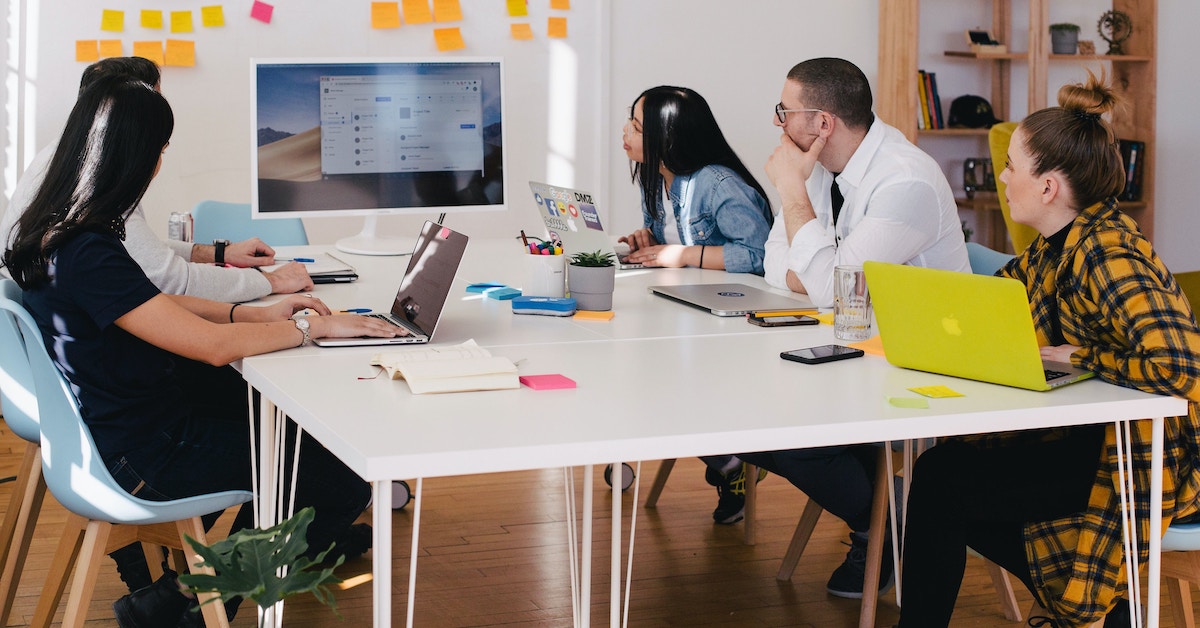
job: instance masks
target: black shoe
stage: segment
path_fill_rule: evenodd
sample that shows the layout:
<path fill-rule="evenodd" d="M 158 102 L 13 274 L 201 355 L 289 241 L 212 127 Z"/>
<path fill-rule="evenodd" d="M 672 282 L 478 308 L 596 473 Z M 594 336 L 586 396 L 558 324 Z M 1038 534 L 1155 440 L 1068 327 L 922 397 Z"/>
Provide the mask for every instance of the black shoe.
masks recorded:
<path fill-rule="evenodd" d="M 744 517 L 744 512 L 746 488 L 746 463 L 742 463 L 724 475 L 710 468 L 706 468 L 705 478 L 707 483 L 717 488 L 718 496 L 718 504 L 712 515 L 715 523 L 728 525 L 741 521 Z M 757 482 L 761 482 L 767 475 L 767 470 L 759 468 Z"/>
<path fill-rule="evenodd" d="M 122 628 L 159 628 L 177 626 L 192 600 L 179 591 L 176 572 L 167 570 L 159 579 L 150 585 L 119 598 L 112 606 L 118 625 Z"/>
<path fill-rule="evenodd" d="M 185 612 L 176 625 L 176 628 L 204 628 L 206 624 L 197 600 L 191 599 Z M 224 603 L 227 618 L 231 623 L 236 616 L 239 605 L 242 601 L 242 597 L 234 597 Z"/>
<path fill-rule="evenodd" d="M 325 563 L 332 563 L 342 556 L 348 561 L 360 557 L 373 547 L 373 530 L 370 524 L 361 523 L 351 525 L 339 538 L 335 543 L 333 548 L 325 558 Z"/>
<path fill-rule="evenodd" d="M 843 563 L 832 574 L 827 584 L 827 592 L 838 597 L 856 599 L 862 599 L 868 538 L 866 533 L 850 532 L 850 548 Z M 879 593 L 886 592 L 893 585 L 893 562 L 891 558 L 891 543 L 890 538 L 885 541 L 880 569 L 879 586 Z"/>

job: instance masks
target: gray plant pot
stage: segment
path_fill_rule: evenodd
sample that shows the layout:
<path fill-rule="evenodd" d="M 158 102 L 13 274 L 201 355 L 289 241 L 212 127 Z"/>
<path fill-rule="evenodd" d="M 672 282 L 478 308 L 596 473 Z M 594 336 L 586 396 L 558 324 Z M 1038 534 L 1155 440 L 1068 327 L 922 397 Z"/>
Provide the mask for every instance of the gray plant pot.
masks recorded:
<path fill-rule="evenodd" d="M 1078 36 L 1078 31 L 1064 30 L 1051 30 L 1051 46 L 1053 54 L 1076 54 L 1077 50 Z"/>
<path fill-rule="evenodd" d="M 569 265 L 567 280 L 569 296 L 575 299 L 578 310 L 607 311 L 612 309 L 612 298 L 615 285 L 616 266 L 602 267 L 588 267 Z"/>

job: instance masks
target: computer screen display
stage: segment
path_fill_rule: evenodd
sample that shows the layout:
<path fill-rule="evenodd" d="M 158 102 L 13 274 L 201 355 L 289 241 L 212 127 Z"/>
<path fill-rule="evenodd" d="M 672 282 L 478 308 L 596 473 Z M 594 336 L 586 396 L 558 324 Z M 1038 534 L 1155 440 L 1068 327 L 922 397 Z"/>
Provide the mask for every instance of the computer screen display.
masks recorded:
<path fill-rule="evenodd" d="M 503 71 L 500 59 L 449 59 L 297 59 L 252 61 L 252 210 L 255 217 L 369 215 L 506 209 L 503 119 Z"/>

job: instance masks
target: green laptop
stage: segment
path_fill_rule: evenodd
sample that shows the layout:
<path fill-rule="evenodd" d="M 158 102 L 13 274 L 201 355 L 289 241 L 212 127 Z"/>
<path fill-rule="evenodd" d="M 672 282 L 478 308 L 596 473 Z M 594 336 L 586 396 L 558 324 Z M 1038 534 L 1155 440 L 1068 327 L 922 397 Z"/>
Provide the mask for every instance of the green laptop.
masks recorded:
<path fill-rule="evenodd" d="M 869 261 L 864 264 L 868 287 L 884 349 L 889 362 L 901 367 L 1039 391 L 1047 390 L 1089 378 L 1094 374 L 1066 363 L 1043 361 L 1040 355 L 1027 296 L 1023 284 L 1012 279 Z"/>

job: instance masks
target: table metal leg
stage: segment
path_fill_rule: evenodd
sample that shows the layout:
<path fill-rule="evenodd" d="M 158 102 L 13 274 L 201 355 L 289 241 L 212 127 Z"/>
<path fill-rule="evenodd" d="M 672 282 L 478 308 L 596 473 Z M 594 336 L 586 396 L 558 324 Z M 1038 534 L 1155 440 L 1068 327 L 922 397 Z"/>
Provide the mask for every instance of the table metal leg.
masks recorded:
<path fill-rule="evenodd" d="M 591 600 L 590 594 L 591 590 L 592 526 L 592 519 L 594 512 L 592 480 L 593 480 L 594 465 L 589 464 L 584 467 L 583 495 L 584 499 L 583 530 L 581 547 L 582 559 L 580 593 L 581 603 L 580 624 L 581 628 L 588 628 L 590 624 Z"/>
<path fill-rule="evenodd" d="M 1155 462 L 1151 470 L 1150 497 L 1150 526 L 1147 607 L 1147 626 L 1159 626 L 1160 600 L 1162 523 L 1163 456 L 1164 444 L 1164 418 L 1160 417 L 1152 419 L 1151 459 Z"/>

